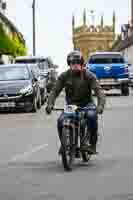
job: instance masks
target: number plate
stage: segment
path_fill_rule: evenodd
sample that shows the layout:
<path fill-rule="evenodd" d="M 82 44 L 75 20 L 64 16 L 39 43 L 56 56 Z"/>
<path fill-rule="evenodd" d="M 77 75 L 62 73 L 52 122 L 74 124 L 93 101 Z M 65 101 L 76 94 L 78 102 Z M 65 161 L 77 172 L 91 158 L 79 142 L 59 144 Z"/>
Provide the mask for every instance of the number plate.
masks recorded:
<path fill-rule="evenodd" d="M 64 108 L 64 112 L 67 113 L 74 113 L 76 111 L 77 107 L 76 105 L 65 105 Z"/>
<path fill-rule="evenodd" d="M 112 78 L 104 78 L 103 80 L 103 78 L 99 80 L 101 84 L 110 84 L 115 82 L 116 81 Z"/>
<path fill-rule="evenodd" d="M 113 82 L 115 80 L 112 78 L 104 78 L 100 79 L 100 82 Z"/>
<path fill-rule="evenodd" d="M 3 102 L 1 103 L 0 104 L 1 109 L 2 108 L 7 107 L 15 107 L 15 102 Z"/>

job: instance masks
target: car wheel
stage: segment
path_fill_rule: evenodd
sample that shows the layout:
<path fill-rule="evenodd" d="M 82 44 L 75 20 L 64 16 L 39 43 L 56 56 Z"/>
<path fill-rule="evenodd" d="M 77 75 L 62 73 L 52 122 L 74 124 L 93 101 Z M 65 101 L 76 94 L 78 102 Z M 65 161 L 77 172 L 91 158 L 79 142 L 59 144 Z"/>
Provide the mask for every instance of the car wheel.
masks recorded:
<path fill-rule="evenodd" d="M 125 84 L 121 86 L 121 94 L 124 96 L 129 96 L 129 88 L 128 84 Z"/>
<path fill-rule="evenodd" d="M 37 97 L 34 97 L 32 107 L 32 112 L 37 112 Z"/>
<path fill-rule="evenodd" d="M 32 111 L 32 107 L 30 106 L 26 106 L 28 107 L 24 107 L 24 112 L 28 113 Z"/>
<path fill-rule="evenodd" d="M 37 108 L 40 109 L 41 109 L 41 95 L 39 95 L 37 104 Z"/>

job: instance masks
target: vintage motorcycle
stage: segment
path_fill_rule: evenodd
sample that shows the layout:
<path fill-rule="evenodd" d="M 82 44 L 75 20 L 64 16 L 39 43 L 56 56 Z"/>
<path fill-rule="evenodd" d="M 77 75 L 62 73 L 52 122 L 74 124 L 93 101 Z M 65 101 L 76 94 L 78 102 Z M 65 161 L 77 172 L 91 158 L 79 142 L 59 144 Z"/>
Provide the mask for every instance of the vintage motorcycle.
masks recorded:
<path fill-rule="evenodd" d="M 83 162 L 87 162 L 89 161 L 92 154 L 89 151 L 89 149 L 86 149 L 82 148 L 82 143 L 87 140 L 88 142 L 89 140 L 88 135 L 88 128 L 87 124 L 86 111 L 89 112 L 96 112 L 96 107 L 94 104 L 90 104 L 86 106 L 88 107 L 78 107 L 75 105 L 65 105 L 64 109 L 56 108 L 53 109 L 56 110 L 63 110 L 65 117 L 63 121 L 62 137 L 61 141 L 62 145 L 62 153 L 61 151 L 62 162 L 65 170 L 67 171 L 71 171 L 72 169 L 72 165 L 74 161 L 76 153 L 78 152 L 80 156 L 79 158 L 82 158 Z"/>

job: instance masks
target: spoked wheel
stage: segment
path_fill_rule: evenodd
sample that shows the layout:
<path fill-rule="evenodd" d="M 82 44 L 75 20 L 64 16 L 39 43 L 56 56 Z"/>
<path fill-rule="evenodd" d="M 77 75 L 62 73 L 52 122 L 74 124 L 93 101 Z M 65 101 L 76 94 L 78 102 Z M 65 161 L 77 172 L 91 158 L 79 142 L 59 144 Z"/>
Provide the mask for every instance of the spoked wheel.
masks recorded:
<path fill-rule="evenodd" d="M 65 171 L 71 171 L 72 169 L 72 165 L 74 158 L 74 154 L 72 148 L 72 135 L 70 134 L 70 130 L 68 128 L 64 127 L 62 131 L 62 149 L 63 147 L 62 151 L 63 150 L 61 155 L 62 157 L 62 161 Z"/>

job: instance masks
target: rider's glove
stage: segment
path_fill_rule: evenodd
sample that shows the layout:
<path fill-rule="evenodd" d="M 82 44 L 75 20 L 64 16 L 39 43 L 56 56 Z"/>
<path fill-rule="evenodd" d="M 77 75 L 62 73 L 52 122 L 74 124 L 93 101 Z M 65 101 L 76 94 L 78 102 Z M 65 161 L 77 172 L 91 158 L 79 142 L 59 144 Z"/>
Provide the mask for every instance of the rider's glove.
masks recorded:
<path fill-rule="evenodd" d="M 98 107 L 97 105 L 97 112 L 98 114 L 102 114 L 103 112 L 103 106 L 99 105 Z"/>
<path fill-rule="evenodd" d="M 45 109 L 46 113 L 47 114 L 51 114 L 52 110 L 52 106 L 47 105 Z"/>

